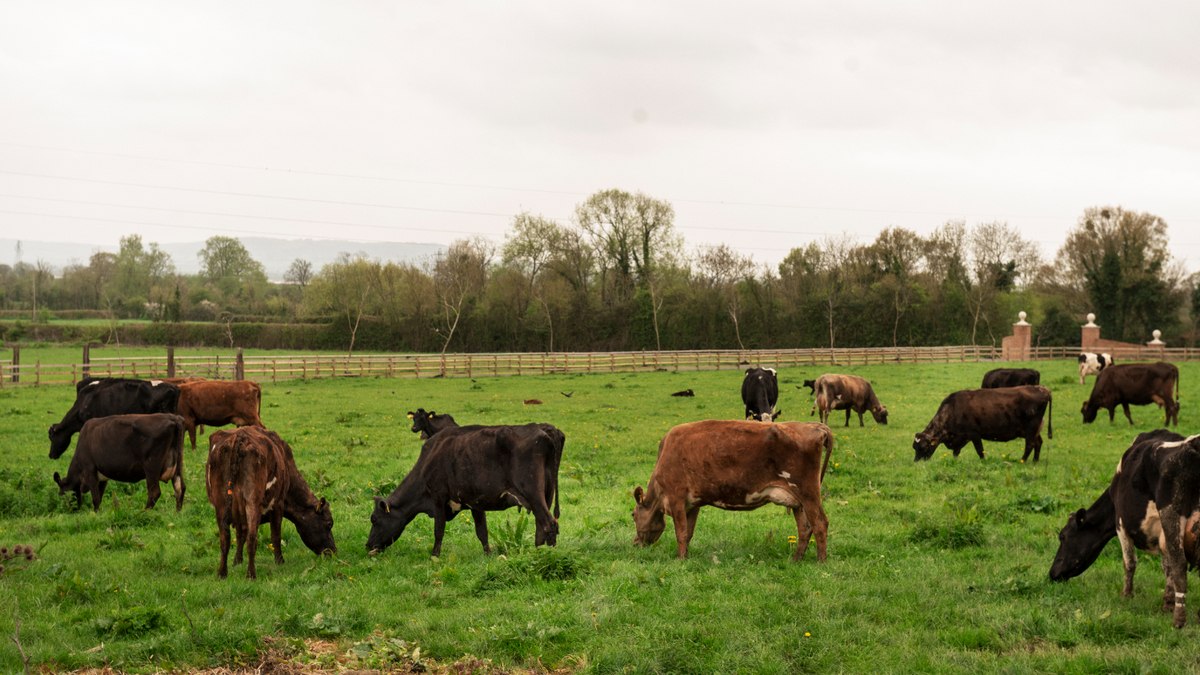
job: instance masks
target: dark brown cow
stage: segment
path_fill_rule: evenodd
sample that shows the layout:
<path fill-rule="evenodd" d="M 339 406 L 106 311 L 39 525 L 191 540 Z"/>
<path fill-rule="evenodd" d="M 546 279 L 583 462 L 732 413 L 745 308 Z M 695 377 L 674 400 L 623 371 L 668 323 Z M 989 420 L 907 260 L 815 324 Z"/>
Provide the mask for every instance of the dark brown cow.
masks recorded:
<path fill-rule="evenodd" d="M 1115 407 L 1120 405 L 1130 424 L 1134 424 L 1128 405 L 1147 405 L 1153 403 L 1165 409 L 1165 426 L 1178 425 L 1179 406 L 1178 402 L 1179 374 L 1177 367 L 1170 363 L 1159 362 L 1151 364 L 1134 364 L 1112 365 L 1099 372 L 1088 400 L 1083 403 L 1082 412 L 1084 424 L 1093 423 L 1100 409 L 1108 409 L 1111 424 L 1115 418 Z"/>
<path fill-rule="evenodd" d="M 60 488 L 60 494 L 70 490 L 74 491 L 77 509 L 82 504 L 82 492 L 91 492 L 94 511 L 99 509 L 108 481 L 131 482 L 145 481 L 147 485 L 147 508 L 153 508 L 161 494 L 159 482 L 170 482 L 174 490 L 177 511 L 181 509 L 185 490 L 183 474 L 182 449 L 184 426 L 182 418 L 173 413 L 115 415 L 91 419 L 85 423 L 79 433 L 79 440 L 64 480 L 56 471 L 52 477 Z"/>
<path fill-rule="evenodd" d="M 218 575 L 226 578 L 230 540 L 229 527 L 234 526 L 238 544 L 234 564 L 241 563 L 243 547 L 247 546 L 247 578 L 256 579 L 255 560 L 259 528 L 264 520 L 270 522 L 270 534 L 276 564 L 282 564 L 281 524 L 284 517 L 294 524 L 304 544 L 315 553 L 337 552 L 332 532 L 333 518 L 325 498 L 317 499 L 298 470 L 290 446 L 275 433 L 257 426 L 247 426 L 236 429 L 216 432 L 211 435 L 206 474 L 207 497 L 215 509 L 221 548 Z"/>
<path fill-rule="evenodd" d="M 818 561 L 825 561 L 828 520 L 821 504 L 821 483 L 831 455 L 833 435 L 825 424 L 790 422 L 766 425 L 755 421 L 725 421 L 707 420 L 674 426 L 660 442 L 658 459 L 645 489 L 639 486 L 634 490 L 635 545 L 649 545 L 658 540 L 665 528 L 664 515 L 670 515 L 674 521 L 678 558 L 686 558 L 700 507 L 709 505 L 728 510 L 752 510 L 772 502 L 792 510 L 798 531 L 798 545 L 792 559 L 799 560 L 805 553 L 811 537 L 816 539 Z"/>
<path fill-rule="evenodd" d="M 1175 626 L 1180 629 L 1186 622 L 1187 567 L 1200 565 L 1200 550 L 1197 546 L 1200 529 L 1200 435 L 1187 438 L 1164 429 L 1139 435 L 1123 456 L 1109 486 L 1091 507 L 1073 513 L 1059 534 L 1060 545 L 1050 571 L 1050 578 L 1055 581 L 1065 581 L 1087 571 L 1113 537 L 1119 537 L 1123 555 L 1125 578 L 1122 596 L 1132 596 L 1138 549 L 1162 553 L 1166 579 L 1162 610 L 1173 612 Z"/>
<path fill-rule="evenodd" d="M 418 408 L 416 412 L 410 411 L 406 415 L 413 423 L 411 430 L 423 440 L 427 439 L 442 430 L 459 426 L 450 414 L 439 414 L 432 410 L 426 411 L 422 408 Z"/>
<path fill-rule="evenodd" d="M 1052 398 L 1050 390 L 1040 385 L 989 389 L 960 390 L 946 397 L 925 430 L 914 436 L 915 461 L 929 459 L 939 444 L 943 443 L 953 451 L 955 458 L 968 442 L 972 443 L 980 458 L 984 458 L 982 440 L 1006 442 L 1018 438 L 1025 438 L 1024 462 L 1033 453 L 1034 461 L 1039 461 L 1042 444 L 1041 430 L 1044 417 L 1047 421 L 1047 436 L 1052 439 Z"/>
<path fill-rule="evenodd" d="M 980 387 L 984 389 L 1031 385 L 1040 385 L 1040 372 L 1034 369 L 1022 368 L 999 368 L 988 371 L 984 376 Z"/>
<path fill-rule="evenodd" d="M 887 425 L 888 411 L 879 401 L 870 383 L 865 379 L 857 376 L 836 374 L 822 374 L 815 383 L 816 398 L 815 403 L 822 423 L 828 423 L 829 412 L 833 410 L 846 410 L 845 427 L 849 425 L 851 411 L 857 412 L 860 426 L 864 426 L 863 413 L 869 410 L 877 423 Z"/>
<path fill-rule="evenodd" d="M 179 384 L 180 394 L 178 412 L 184 418 L 192 448 L 196 447 L 196 425 L 222 426 L 232 423 L 239 427 L 252 425 L 263 426 L 260 416 L 261 388 L 257 383 L 247 380 L 229 381 L 206 380 Z"/>
<path fill-rule="evenodd" d="M 417 514 L 424 513 L 434 519 L 434 539 L 432 555 L 440 555 L 445 524 L 463 510 L 470 510 L 477 535 L 485 553 L 489 552 L 486 512 L 520 506 L 533 512 L 536 524 L 535 545 L 555 545 L 558 531 L 558 471 L 565 439 L 561 431 L 548 423 L 504 426 L 456 426 L 436 430 L 425 442 L 414 466 L 398 487 L 386 498 L 375 497 L 375 506 L 370 518 L 371 528 L 366 545 L 368 552 L 383 551 L 398 539 Z"/>

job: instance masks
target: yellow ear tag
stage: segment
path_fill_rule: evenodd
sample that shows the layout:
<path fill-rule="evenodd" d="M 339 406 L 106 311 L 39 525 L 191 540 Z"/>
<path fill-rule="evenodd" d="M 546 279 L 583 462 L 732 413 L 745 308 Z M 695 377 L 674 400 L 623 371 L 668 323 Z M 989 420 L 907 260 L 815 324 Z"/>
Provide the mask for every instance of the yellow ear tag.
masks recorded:
<path fill-rule="evenodd" d="M 414 415 L 412 413 L 408 413 L 410 414 L 407 414 L 407 418 L 411 420 L 414 419 Z"/>
<path fill-rule="evenodd" d="M 385 507 L 385 511 L 386 513 L 390 513 L 390 505 L 389 505 L 386 501 L 382 502 Z"/>

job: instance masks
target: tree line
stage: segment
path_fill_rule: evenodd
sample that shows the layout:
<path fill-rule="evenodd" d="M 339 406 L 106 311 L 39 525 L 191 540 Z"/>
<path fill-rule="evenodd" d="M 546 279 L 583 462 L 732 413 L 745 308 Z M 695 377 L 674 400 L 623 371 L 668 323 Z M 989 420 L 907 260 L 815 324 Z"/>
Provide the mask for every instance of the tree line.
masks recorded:
<path fill-rule="evenodd" d="M 364 253 L 346 253 L 317 271 L 309 261 L 295 259 L 281 283 L 273 283 L 235 237 L 212 236 L 200 252 L 201 272 L 193 275 L 178 274 L 168 254 L 134 234 L 123 238 L 117 253 L 99 252 L 57 274 L 45 264 L 0 265 L 0 308 L 38 322 L 70 309 L 112 319 L 143 318 L 158 322 L 331 322 L 352 352 L 364 331 L 388 349 L 419 351 L 535 351 L 896 346 L 999 343 L 1020 310 L 1028 311 L 1038 345 L 1076 345 L 1085 314 L 1095 311 L 1107 338 L 1142 343 L 1157 328 L 1174 344 L 1193 344 L 1200 311 L 1200 275 L 1189 275 L 1170 254 L 1167 223 L 1153 214 L 1106 206 L 1086 208 L 1054 257 L 1044 260 L 1035 244 L 1005 222 L 946 221 L 927 236 L 890 226 L 867 243 L 836 235 L 792 249 L 777 266 L 764 265 L 724 244 L 687 251 L 670 202 L 615 189 L 594 193 L 577 206 L 568 224 L 530 213 L 515 215 L 502 245 L 479 238 L 456 240 L 442 253 L 420 264 L 375 259 Z"/>

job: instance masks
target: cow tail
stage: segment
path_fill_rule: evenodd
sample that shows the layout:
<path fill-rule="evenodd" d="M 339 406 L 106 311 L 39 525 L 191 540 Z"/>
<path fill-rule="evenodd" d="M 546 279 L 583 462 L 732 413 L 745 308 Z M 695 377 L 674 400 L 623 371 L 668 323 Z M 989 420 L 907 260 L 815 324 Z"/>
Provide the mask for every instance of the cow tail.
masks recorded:
<path fill-rule="evenodd" d="M 1053 415 L 1053 399 L 1050 395 L 1048 402 L 1048 408 L 1047 413 L 1048 417 L 1047 428 L 1048 438 L 1053 440 L 1053 427 L 1052 423 Z"/>
<path fill-rule="evenodd" d="M 233 500 L 233 491 L 234 483 L 241 474 L 244 455 L 239 439 L 225 446 L 229 453 L 228 458 L 222 463 L 225 469 L 224 477 L 223 496 L 227 517 L 232 518 Z"/>
<path fill-rule="evenodd" d="M 833 435 L 831 431 L 827 429 L 824 441 L 825 455 L 820 476 L 822 485 L 830 460 L 833 447 Z"/>

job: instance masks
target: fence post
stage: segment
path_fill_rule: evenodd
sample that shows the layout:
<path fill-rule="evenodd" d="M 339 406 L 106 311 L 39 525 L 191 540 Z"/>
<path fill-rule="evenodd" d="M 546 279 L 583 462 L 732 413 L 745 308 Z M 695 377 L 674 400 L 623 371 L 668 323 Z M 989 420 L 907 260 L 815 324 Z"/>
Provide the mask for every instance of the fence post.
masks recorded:
<path fill-rule="evenodd" d="M 173 346 L 167 346 L 167 378 L 174 378 L 176 374 L 175 354 Z M 85 352 L 85 363 L 86 361 L 86 350 Z"/>
<path fill-rule="evenodd" d="M 235 380 L 244 380 L 245 378 L 244 353 L 242 348 L 238 348 L 236 353 L 235 374 Z"/>
<path fill-rule="evenodd" d="M 91 343 L 89 342 L 84 344 L 82 355 L 82 378 L 88 378 L 90 371 L 90 351 Z"/>
<path fill-rule="evenodd" d="M 11 372 L 12 372 L 11 381 L 14 383 L 20 383 L 20 347 L 19 343 L 12 343 L 13 354 Z"/>

